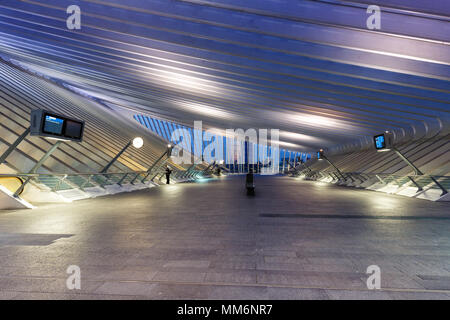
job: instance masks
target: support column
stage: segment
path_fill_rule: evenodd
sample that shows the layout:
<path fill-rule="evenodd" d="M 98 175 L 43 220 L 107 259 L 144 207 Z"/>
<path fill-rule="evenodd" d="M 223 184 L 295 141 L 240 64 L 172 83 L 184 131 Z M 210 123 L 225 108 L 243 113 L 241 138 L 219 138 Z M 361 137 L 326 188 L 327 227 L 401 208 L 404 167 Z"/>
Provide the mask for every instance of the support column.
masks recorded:
<path fill-rule="evenodd" d="M 106 173 L 108 170 L 122 154 L 132 145 L 132 141 L 130 141 L 113 159 L 105 166 L 101 172 L 102 173 Z"/>
<path fill-rule="evenodd" d="M 167 154 L 167 149 L 153 164 L 147 171 L 146 174 L 145 178 L 142 180 L 145 180 L 153 169 L 166 154 Z M 131 184 L 135 184 L 134 183 L 137 179 L 139 177 L 139 173 L 137 173 L 131 182 Z"/>
<path fill-rule="evenodd" d="M 35 174 L 36 172 L 43 164 L 52 154 L 59 146 L 62 142 L 63 141 L 57 141 L 51 148 L 39 161 L 31 170 L 29 173 L 31 174 Z M 31 181 L 32 177 L 28 177 L 24 182 L 18 190 L 14 193 L 14 197 L 18 197 L 22 192 L 27 184 Z"/>
<path fill-rule="evenodd" d="M 419 168 L 418 168 L 408 159 L 396 148 L 395 147 L 391 149 L 406 163 L 413 169 L 416 175 L 424 175 L 420 170 Z M 448 193 L 448 192 L 434 177 L 430 176 L 431 180 L 443 191 L 441 195 L 444 195 Z M 410 178 L 419 189 L 420 192 L 421 187 L 411 178 Z"/>
<path fill-rule="evenodd" d="M 340 176 L 345 180 L 346 180 L 345 176 L 342 173 L 327 157 L 323 155 L 322 157 L 332 166 L 336 169 Z"/>
<path fill-rule="evenodd" d="M 28 127 L 22 135 L 18 137 L 14 143 L 10 145 L 10 147 L 1 155 L 0 160 L 0 165 L 5 162 L 6 158 L 12 153 L 23 140 L 27 137 L 31 130 L 31 127 Z"/>

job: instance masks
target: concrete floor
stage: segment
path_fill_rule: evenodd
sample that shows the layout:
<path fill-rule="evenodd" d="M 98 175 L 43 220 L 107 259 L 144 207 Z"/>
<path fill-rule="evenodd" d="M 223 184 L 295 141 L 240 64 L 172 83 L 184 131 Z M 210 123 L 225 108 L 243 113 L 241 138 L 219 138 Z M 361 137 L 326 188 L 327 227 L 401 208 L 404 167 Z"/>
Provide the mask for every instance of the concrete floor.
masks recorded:
<path fill-rule="evenodd" d="M 0 299 L 450 299 L 450 204 L 432 202 L 281 177 L 256 177 L 257 195 L 253 198 L 245 197 L 243 177 L 231 177 L 194 184 L 171 185 L 137 192 L 67 204 L 48 205 L 31 211 L 0 212 Z M 369 291 L 366 285 L 366 270 L 369 265 L 378 265 L 381 269 L 381 290 Z M 81 290 L 66 289 L 66 268 L 77 264 L 81 269 Z"/>

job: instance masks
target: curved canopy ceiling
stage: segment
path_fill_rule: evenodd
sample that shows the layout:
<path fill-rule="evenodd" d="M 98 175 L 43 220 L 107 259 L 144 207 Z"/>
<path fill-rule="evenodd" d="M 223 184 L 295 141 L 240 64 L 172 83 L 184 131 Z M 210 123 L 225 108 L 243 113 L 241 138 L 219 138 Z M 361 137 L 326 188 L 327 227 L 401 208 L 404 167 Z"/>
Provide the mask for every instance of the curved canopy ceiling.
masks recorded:
<path fill-rule="evenodd" d="M 281 130 L 281 140 L 295 144 L 298 151 L 309 151 L 351 141 L 362 136 L 366 136 L 433 118 L 450 116 L 450 1 L 397 0 L 349 1 L 325 0 L 318 1 L 296 0 L 87 0 L 83 1 L 67 0 L 1 0 L 0 5 L 0 55 L 36 72 L 68 85 L 73 89 L 111 104 L 192 126 L 194 120 L 203 120 L 205 127 L 232 128 L 277 128 Z M 381 6 L 381 30 L 369 30 L 366 25 L 367 7 L 372 4 Z M 81 30 L 69 30 L 66 25 L 67 7 L 74 4 L 81 8 Z"/>

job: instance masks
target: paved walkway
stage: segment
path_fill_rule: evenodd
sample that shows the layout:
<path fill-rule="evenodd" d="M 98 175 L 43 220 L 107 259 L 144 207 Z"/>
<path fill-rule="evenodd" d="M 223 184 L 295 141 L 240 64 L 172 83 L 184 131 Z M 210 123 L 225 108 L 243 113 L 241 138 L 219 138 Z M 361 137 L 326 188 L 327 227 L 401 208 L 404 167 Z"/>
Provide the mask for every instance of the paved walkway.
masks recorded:
<path fill-rule="evenodd" d="M 0 299 L 270 299 L 338 299 L 351 298 L 386 299 L 420 299 L 425 298 L 450 299 L 450 204 L 432 202 L 281 177 L 256 177 L 256 197 L 248 199 L 243 189 L 243 177 L 231 177 L 202 183 L 173 185 L 121 195 L 77 202 L 72 204 L 53 204 L 32 211 L 0 212 Z M 71 264 L 81 267 L 81 290 L 70 291 L 66 287 L 66 270 Z M 381 290 L 369 291 L 366 285 L 368 265 L 378 265 L 381 269 Z"/>

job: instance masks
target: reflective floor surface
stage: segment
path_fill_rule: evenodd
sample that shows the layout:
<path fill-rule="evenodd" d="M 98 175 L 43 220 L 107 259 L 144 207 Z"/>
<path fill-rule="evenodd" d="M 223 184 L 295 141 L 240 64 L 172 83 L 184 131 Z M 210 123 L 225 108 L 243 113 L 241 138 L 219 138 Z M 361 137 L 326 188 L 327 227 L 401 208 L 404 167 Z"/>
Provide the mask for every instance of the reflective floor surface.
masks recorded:
<path fill-rule="evenodd" d="M 137 192 L 64 204 L 52 204 L 28 211 L 0 211 L 0 299 L 450 299 L 450 204 L 432 202 L 284 177 L 256 177 L 256 197 L 246 197 L 243 177 L 230 177 L 196 183 L 170 185 Z M 75 265 L 81 269 L 81 290 L 67 289 L 67 267 Z M 367 267 L 377 265 L 381 271 L 381 290 L 367 289 Z"/>

